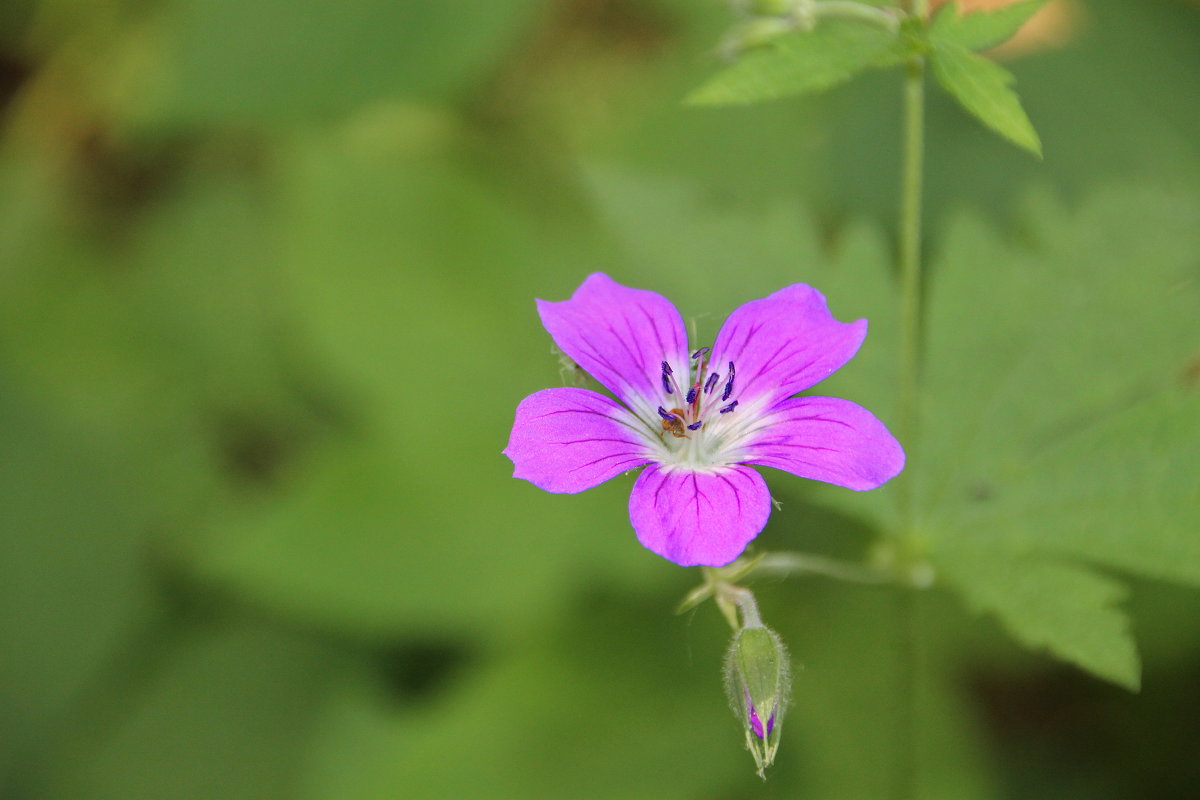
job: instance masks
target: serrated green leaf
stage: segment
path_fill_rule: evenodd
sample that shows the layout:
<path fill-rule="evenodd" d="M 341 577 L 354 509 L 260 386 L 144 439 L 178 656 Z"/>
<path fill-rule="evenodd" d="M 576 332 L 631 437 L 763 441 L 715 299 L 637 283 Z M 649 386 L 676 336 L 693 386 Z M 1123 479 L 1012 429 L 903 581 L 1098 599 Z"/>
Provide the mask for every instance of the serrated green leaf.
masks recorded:
<path fill-rule="evenodd" d="M 743 55 L 737 63 L 714 76 L 688 96 L 685 102 L 695 105 L 744 105 L 824 90 L 844 82 L 865 69 L 900 63 L 904 55 L 903 45 L 897 34 L 876 26 L 840 20 L 824 21 L 813 30 L 780 36 Z"/>
<path fill-rule="evenodd" d="M 930 26 L 930 37 L 942 38 L 971 50 L 982 50 L 997 46 L 1013 37 L 1027 21 L 1045 5 L 1048 0 L 1025 0 L 993 9 L 961 13 L 957 2 L 943 5 L 935 15 Z"/>
<path fill-rule="evenodd" d="M 1200 457 L 1200 398 L 1186 376 L 1198 356 L 1194 321 L 1200 317 L 1200 281 L 1194 272 L 1194 254 L 1200 245 L 1200 209 L 1193 200 L 1171 193 L 1122 187 L 1091 199 L 1070 213 L 1043 201 L 1031 206 L 1028 233 L 1037 243 L 1035 252 L 1012 249 L 975 220 L 960 220 L 947 235 L 937 280 L 930 294 L 928 381 L 930 401 L 922 445 L 929 462 L 920 478 L 926 511 L 946 537 L 970 534 L 1006 541 L 1009 546 L 1071 554 L 1156 578 L 1200 585 Z M 975 273 L 987 268 L 986 281 Z"/>
<path fill-rule="evenodd" d="M 1128 616 L 1116 606 L 1127 596 L 1123 584 L 1085 568 L 1016 555 L 1001 548 L 973 545 L 944 548 L 934 558 L 940 574 L 954 585 L 975 611 L 993 614 L 1013 637 L 1029 648 L 1045 650 L 1100 677 L 1135 691 L 1140 686 L 1140 663 L 1130 631 Z"/>
<path fill-rule="evenodd" d="M 1111 416 L 1055 445 L 1043 456 L 1031 461 L 1020 476 L 1005 483 L 1003 498 L 996 497 L 998 507 L 982 513 L 978 521 L 980 532 L 1011 543 L 1103 562 L 1152 577 L 1200 585 L 1200 429 L 1200 398 L 1194 392 L 1169 390 Z"/>
<path fill-rule="evenodd" d="M 1020 641 L 1048 651 L 1128 686 L 1135 672 L 1111 605 L 1116 594 L 1091 574 L 1063 573 L 1067 556 L 1156 577 L 1200 584 L 1200 411 L 1195 387 L 1181 386 L 1196 355 L 1194 331 L 1200 308 L 1200 284 L 1194 271 L 1200 211 L 1187 197 L 1122 187 L 1069 212 L 1042 200 L 1030 207 L 1026 236 L 1034 250 L 1011 248 L 980 223 L 966 219 L 950 229 L 930 301 L 927 385 L 929 407 L 920 451 L 924 466 L 917 473 L 932 557 L 974 603 L 996 613 Z M 1004 599 L 1006 581 L 1025 598 Z M 1061 590 L 1065 607 L 1048 605 Z M 1068 621 L 1074 615 L 1087 622 L 1082 628 Z M 992 561 L 997 575 L 983 575 Z"/>
<path fill-rule="evenodd" d="M 967 110 L 987 126 L 1015 144 L 1041 157 L 1041 142 L 1011 86 L 1015 78 L 1008 71 L 993 61 L 973 53 L 965 47 L 950 40 L 931 38 L 933 46 L 929 58 L 934 74 L 941 86 Z"/>

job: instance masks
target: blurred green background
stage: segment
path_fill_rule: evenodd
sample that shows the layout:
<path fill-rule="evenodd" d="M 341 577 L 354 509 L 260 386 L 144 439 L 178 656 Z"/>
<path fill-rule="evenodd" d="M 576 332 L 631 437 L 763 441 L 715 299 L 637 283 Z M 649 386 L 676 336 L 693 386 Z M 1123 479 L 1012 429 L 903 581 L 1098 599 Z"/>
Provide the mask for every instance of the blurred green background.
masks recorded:
<path fill-rule="evenodd" d="M 759 584 L 761 605 L 797 660 L 796 695 L 777 764 L 761 784 L 721 692 L 720 665 L 729 631 L 711 605 L 679 618 L 670 612 L 698 577 L 639 548 L 626 518 L 627 476 L 579 496 L 552 496 L 514 479 L 502 451 L 517 401 L 567 379 L 535 314 L 533 298 L 564 299 L 591 270 L 669 295 L 708 342 L 728 311 L 792 281 L 825 289 L 840 319 L 872 318 L 867 347 L 828 391 L 858 400 L 892 423 L 891 233 L 897 182 L 899 91 L 895 74 L 876 74 L 824 97 L 737 110 L 688 110 L 678 100 L 720 65 L 714 50 L 732 15 L 718 0 L 6 0 L 0 14 L 0 798 L 598 798 L 887 797 L 907 743 L 896 742 L 898 620 L 894 591 L 811 580 Z M 1067 329 L 1099 352 L 1067 379 L 1100 407 L 1127 376 L 1178 383 L 1194 413 L 1200 349 L 1193 304 L 1169 312 L 1135 302 L 1149 263 L 1197 273 L 1200 249 L 1200 6 L 1190 0 L 1099 0 L 1061 4 L 1050 30 L 1006 58 L 1046 149 L 1041 163 L 1001 142 L 941 97 L 930 97 L 927 237 L 933 295 L 950 286 L 990 304 L 982 361 Z M 1200 597 L 1170 581 L 1200 568 L 1142 569 L 1130 555 L 1127 604 L 1145 667 L 1137 696 L 1010 643 L 997 624 L 935 589 L 922 609 L 918 785 L 926 798 L 1183 798 L 1200 782 Z M 890 495 L 850 496 L 773 473 L 772 492 L 782 503 L 760 542 L 857 559 L 872 545 Z M 1067 261 L 1100 296 L 1131 301 L 1128 312 L 1087 317 L 1080 297 L 1051 286 Z M 929 455 L 957 434 L 953 415 L 932 416 Z M 1119 352 L 1129 329 L 1162 345 L 1164 356 Z M 944 339 L 970 329 L 977 308 L 946 303 L 956 327 Z M 1030 439 L 1068 426 L 1057 419 L 1019 432 Z M 963 472 L 974 502 L 993 491 Z"/>

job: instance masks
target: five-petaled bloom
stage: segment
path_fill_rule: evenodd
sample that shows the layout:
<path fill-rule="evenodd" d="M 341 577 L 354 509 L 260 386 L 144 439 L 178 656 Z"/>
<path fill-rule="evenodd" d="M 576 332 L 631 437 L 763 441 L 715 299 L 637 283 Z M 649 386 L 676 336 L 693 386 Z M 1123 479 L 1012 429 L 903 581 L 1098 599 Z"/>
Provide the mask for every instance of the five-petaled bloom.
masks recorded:
<path fill-rule="evenodd" d="M 763 477 L 748 465 L 767 466 L 861 491 L 878 487 L 899 473 L 906 460 L 901 446 L 876 416 L 853 402 L 835 398 L 795 395 L 834 373 L 856 353 L 866 335 L 866 319 L 846 324 L 833 319 L 822 294 L 806 284 L 794 284 L 737 308 L 724 323 L 712 346 L 690 351 L 682 317 L 672 303 L 655 292 L 625 287 L 600 272 L 590 275 L 568 301 L 536 301 L 541 320 L 559 348 L 624 402 L 624 406 L 595 391 L 568 387 L 540 390 L 520 402 L 505 454 L 515 463 L 514 475 L 554 493 L 577 493 L 645 464 L 633 487 L 628 508 L 632 524 L 643 546 L 680 565 L 722 566 L 734 560 L 766 524 L 772 500 Z"/>

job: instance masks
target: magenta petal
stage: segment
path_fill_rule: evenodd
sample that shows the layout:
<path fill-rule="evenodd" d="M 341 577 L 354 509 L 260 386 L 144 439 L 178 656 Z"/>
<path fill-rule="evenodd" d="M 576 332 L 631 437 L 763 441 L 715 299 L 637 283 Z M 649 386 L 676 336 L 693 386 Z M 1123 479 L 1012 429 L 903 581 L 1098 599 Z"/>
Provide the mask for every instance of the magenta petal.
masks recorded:
<path fill-rule="evenodd" d="M 781 469 L 803 477 L 835 484 L 856 490 L 874 489 L 896 476 L 904 467 L 905 455 L 901 445 L 873 414 L 855 403 L 843 399 L 822 397 L 801 397 L 785 400 L 763 416 L 759 435 L 746 443 L 746 462 Z"/>
<path fill-rule="evenodd" d="M 634 408 L 652 413 L 662 394 L 662 362 L 667 361 L 682 383 L 686 383 L 689 365 L 686 333 L 682 318 L 673 304 L 655 292 L 625 287 L 601 272 L 588 277 L 568 301 L 554 302 L 537 300 L 538 310 L 544 326 L 560 349 L 602 384 Z"/>
<path fill-rule="evenodd" d="M 630 499 L 630 518 L 640 542 L 647 548 L 669 560 L 683 566 L 722 566 L 736 559 L 766 524 L 771 508 L 770 494 L 762 477 L 754 470 L 740 466 L 727 467 L 715 472 L 698 473 L 679 469 L 667 469 L 653 463 L 643 471 L 634 485 Z"/>
<path fill-rule="evenodd" d="M 545 490 L 558 493 L 576 493 L 593 487 L 623 472 L 642 465 L 649 460 L 647 443 L 639 432 L 644 426 L 625 409 L 604 395 L 580 388 L 550 388 L 531 394 L 519 404 L 509 442 L 504 452 L 514 463 L 514 477 L 525 479 Z"/>
<path fill-rule="evenodd" d="M 793 395 L 819 382 L 845 364 L 858 350 L 866 334 L 867 320 L 844 323 L 833 318 L 822 294 L 806 284 L 792 284 L 764 298 L 746 303 L 734 311 L 721 328 L 713 346 L 712 369 L 724 372 L 731 361 L 735 363 L 737 379 L 732 396 L 740 398 L 743 403 L 761 397 L 768 403 Z"/>
<path fill-rule="evenodd" d="M 765 737 L 763 725 L 756 710 L 752 705 L 747 692 L 747 701 L 748 717 L 751 728 L 755 735 L 761 739 Z"/>

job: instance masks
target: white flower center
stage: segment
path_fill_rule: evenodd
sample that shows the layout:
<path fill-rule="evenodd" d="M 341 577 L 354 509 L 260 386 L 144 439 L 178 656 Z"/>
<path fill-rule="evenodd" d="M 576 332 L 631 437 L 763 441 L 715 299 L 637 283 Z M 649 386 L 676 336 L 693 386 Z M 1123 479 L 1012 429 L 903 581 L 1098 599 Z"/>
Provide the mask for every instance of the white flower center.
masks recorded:
<path fill-rule="evenodd" d="M 693 354 L 690 372 L 691 381 L 683 389 L 676 379 L 674 370 L 666 361 L 662 363 L 663 404 L 656 409 L 658 427 L 655 433 L 661 447 L 656 445 L 660 462 L 668 467 L 678 467 L 692 471 L 709 472 L 738 463 L 744 454 L 742 444 L 758 416 L 750 409 L 742 407 L 735 396 L 736 370 L 734 363 L 729 361 L 724 376 L 716 372 L 707 372 L 709 348 L 702 348 Z"/>

